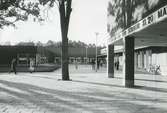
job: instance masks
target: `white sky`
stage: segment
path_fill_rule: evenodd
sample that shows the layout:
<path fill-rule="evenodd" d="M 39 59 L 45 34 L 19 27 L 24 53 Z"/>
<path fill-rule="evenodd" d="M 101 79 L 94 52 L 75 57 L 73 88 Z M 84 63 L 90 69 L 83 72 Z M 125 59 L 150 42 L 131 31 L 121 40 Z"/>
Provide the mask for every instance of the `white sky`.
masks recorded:
<path fill-rule="evenodd" d="M 68 33 L 69 40 L 74 40 L 78 41 L 78 40 L 82 41 L 86 43 L 95 43 L 96 37 L 95 32 L 99 32 L 98 39 L 97 37 L 97 42 L 99 45 L 104 44 L 107 37 L 108 36 L 107 31 L 107 6 L 108 0 L 73 0 L 72 7 L 71 19 L 70 20 L 69 35 Z M 49 20 L 42 25 L 38 24 L 40 23 L 35 23 L 31 21 L 23 22 L 19 22 L 17 25 L 18 29 L 15 29 L 11 27 L 6 27 L 5 29 L 1 30 L 0 41 L 2 43 L 9 41 L 13 44 L 17 43 L 21 41 L 36 41 L 34 42 L 40 41 L 46 43 L 48 40 L 59 41 L 61 40 L 61 36 L 59 20 L 59 13 L 56 5 L 50 12 L 49 10 Z"/>

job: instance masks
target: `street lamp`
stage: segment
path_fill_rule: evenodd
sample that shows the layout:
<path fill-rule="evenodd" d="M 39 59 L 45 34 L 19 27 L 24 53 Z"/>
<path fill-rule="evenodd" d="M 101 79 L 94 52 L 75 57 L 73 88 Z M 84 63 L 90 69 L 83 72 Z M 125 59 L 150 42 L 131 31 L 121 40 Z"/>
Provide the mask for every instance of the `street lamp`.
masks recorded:
<path fill-rule="evenodd" d="M 97 71 L 97 59 L 98 61 L 97 56 L 97 40 L 99 33 L 97 32 L 95 33 L 96 37 L 96 73 Z"/>
<path fill-rule="evenodd" d="M 87 49 L 88 47 L 86 45 L 86 65 L 88 61 L 87 54 Z"/>

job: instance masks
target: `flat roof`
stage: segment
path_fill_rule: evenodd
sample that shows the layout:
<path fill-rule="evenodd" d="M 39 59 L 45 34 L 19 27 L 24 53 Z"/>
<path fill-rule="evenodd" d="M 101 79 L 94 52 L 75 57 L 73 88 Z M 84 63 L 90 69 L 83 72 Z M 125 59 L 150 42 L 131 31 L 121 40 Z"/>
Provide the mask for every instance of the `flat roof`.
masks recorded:
<path fill-rule="evenodd" d="M 11 52 L 24 53 L 36 53 L 37 51 L 37 46 L 0 46 L 0 52 Z"/>

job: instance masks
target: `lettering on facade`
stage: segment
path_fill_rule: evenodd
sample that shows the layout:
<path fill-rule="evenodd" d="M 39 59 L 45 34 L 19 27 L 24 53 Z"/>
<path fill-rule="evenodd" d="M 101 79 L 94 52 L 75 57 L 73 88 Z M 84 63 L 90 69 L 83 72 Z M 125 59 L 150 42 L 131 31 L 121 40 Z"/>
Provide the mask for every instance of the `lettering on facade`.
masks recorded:
<path fill-rule="evenodd" d="M 115 36 L 114 37 L 112 42 L 113 42 L 118 39 L 120 39 L 135 32 L 137 32 L 137 31 L 142 29 L 155 22 L 161 21 L 162 16 L 163 17 L 167 17 L 167 6 L 165 6 L 161 8 L 155 12 L 151 14 L 145 18 L 129 28 L 125 30 L 119 34 Z"/>
<path fill-rule="evenodd" d="M 142 26 L 148 25 L 147 24 L 147 22 L 145 18 L 142 22 L 143 25 Z"/>
<path fill-rule="evenodd" d="M 138 23 L 128 29 L 128 32 L 129 34 L 133 32 L 134 31 L 135 31 L 140 28 L 140 23 Z"/>
<path fill-rule="evenodd" d="M 158 11 L 158 18 L 160 18 L 166 15 L 167 15 L 167 7 L 165 7 L 159 10 Z"/>
<path fill-rule="evenodd" d="M 123 37 L 127 35 L 126 29 L 125 31 L 123 31 L 122 35 Z"/>
<path fill-rule="evenodd" d="M 142 20 L 142 27 L 143 27 L 154 22 L 154 18 L 153 14 L 151 15 L 146 18 Z"/>
<path fill-rule="evenodd" d="M 148 24 L 152 23 L 154 20 L 153 15 L 151 15 L 147 17 Z"/>

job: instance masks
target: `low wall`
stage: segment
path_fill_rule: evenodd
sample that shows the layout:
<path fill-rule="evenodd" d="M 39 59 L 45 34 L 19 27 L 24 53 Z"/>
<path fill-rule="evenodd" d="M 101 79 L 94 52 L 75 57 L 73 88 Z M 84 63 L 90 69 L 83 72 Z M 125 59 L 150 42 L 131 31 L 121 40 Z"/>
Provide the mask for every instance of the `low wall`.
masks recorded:
<path fill-rule="evenodd" d="M 52 72 L 58 69 L 59 67 L 60 69 L 60 65 L 52 64 L 51 65 L 47 64 L 48 65 L 42 64 L 44 65 L 40 65 L 36 66 L 34 72 Z M 30 72 L 29 67 L 27 66 L 17 66 L 16 68 L 17 72 Z M 9 72 L 10 70 L 10 66 L 5 65 L 7 66 L 4 65 L 2 66 L 0 66 L 0 72 Z"/>

